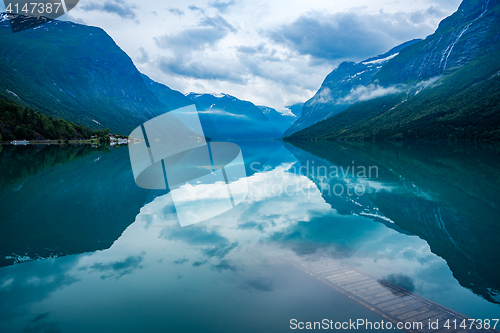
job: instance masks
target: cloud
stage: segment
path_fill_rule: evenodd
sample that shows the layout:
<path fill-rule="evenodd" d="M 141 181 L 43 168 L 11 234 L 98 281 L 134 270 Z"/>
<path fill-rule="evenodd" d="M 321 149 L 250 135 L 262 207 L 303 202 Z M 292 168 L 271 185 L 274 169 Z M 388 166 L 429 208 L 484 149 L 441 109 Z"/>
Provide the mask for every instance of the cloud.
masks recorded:
<path fill-rule="evenodd" d="M 214 80 L 225 81 L 237 84 L 245 84 L 245 79 L 227 67 L 220 64 L 205 64 L 200 61 L 186 59 L 188 57 L 181 57 L 177 56 L 175 57 L 162 57 L 158 59 L 157 66 L 164 74 L 174 74 L 185 77 L 207 80 Z"/>
<path fill-rule="evenodd" d="M 252 55 L 257 53 L 263 51 L 264 47 L 264 45 L 262 44 L 256 47 L 250 46 L 239 46 L 237 47 L 237 51 L 241 53 Z"/>
<path fill-rule="evenodd" d="M 249 291 L 260 292 L 258 293 L 265 292 L 270 292 L 274 290 L 273 284 L 271 280 L 266 278 L 257 278 L 249 280 L 248 280 L 244 282 L 243 290 L 244 289 Z"/>
<path fill-rule="evenodd" d="M 33 310 L 31 305 L 37 303 L 42 302 L 50 297 L 55 292 L 79 281 L 72 270 L 78 265 L 79 256 L 69 256 L 67 257 L 61 257 L 56 260 L 40 260 L 31 262 L 26 264 L 11 266 L 10 268 L 15 267 L 16 269 L 3 268 L 4 273 L 0 282 L 0 321 L 7 321 L 16 319 L 31 314 Z M 33 321 L 38 323 L 41 321 Z"/>
<path fill-rule="evenodd" d="M 313 102 L 312 100 L 312 105 L 323 104 L 333 103 L 333 98 L 331 95 L 331 90 L 327 87 L 322 87 L 319 91 L 314 97 Z"/>
<path fill-rule="evenodd" d="M 375 14 L 368 14 L 349 12 L 336 13 L 328 15 L 317 12 L 311 12 L 301 16 L 291 23 L 266 32 L 268 37 L 276 43 L 281 44 L 302 55 L 309 55 L 316 59 L 335 61 L 348 59 L 356 61 L 385 52 L 396 45 L 419 36 L 424 37 L 436 28 L 418 19 L 418 15 L 411 19 L 411 13 L 404 13 L 400 12 L 391 14 L 382 12 Z M 429 9 L 434 15 L 438 15 L 438 9 Z"/>
<path fill-rule="evenodd" d="M 201 50 L 208 46 L 212 46 L 220 40 L 227 36 L 228 32 L 224 29 L 212 28 L 190 28 L 182 31 L 176 34 L 166 35 L 154 38 L 156 45 L 163 49 L 171 49 L 175 51 L 180 49 L 185 50 Z"/>
<path fill-rule="evenodd" d="M 264 226 L 268 224 L 261 223 L 257 223 L 252 221 L 238 225 L 238 229 L 243 230 L 260 230 L 258 231 L 264 232 Z"/>
<path fill-rule="evenodd" d="M 387 87 L 383 87 L 377 84 L 369 84 L 365 86 L 360 86 L 354 87 L 351 91 L 346 97 L 340 99 L 335 103 L 340 104 L 346 103 L 351 104 L 370 100 L 381 97 L 401 93 L 399 92 L 407 91 L 407 94 L 413 96 L 419 93 L 423 90 L 429 87 L 433 87 L 436 82 L 441 78 L 438 76 L 425 81 L 421 81 L 416 84 L 412 86 L 406 85 L 396 85 Z M 327 94 L 326 98 L 330 97 Z M 333 103 L 333 100 L 328 101 Z"/>
<path fill-rule="evenodd" d="M 192 11 L 197 11 L 203 14 L 205 13 L 205 10 L 202 8 L 194 5 L 190 5 L 189 7 L 188 5 L 188 9 Z"/>
<path fill-rule="evenodd" d="M 181 265 L 189 261 L 189 259 L 184 258 L 182 259 L 178 259 L 174 261 L 174 264 L 179 265 Z"/>
<path fill-rule="evenodd" d="M 367 101 L 373 99 L 385 96 L 399 93 L 404 90 L 402 86 L 396 86 L 384 87 L 374 84 L 370 84 L 366 86 L 358 86 L 352 89 L 350 93 L 344 98 L 339 100 L 336 104 L 349 103 L 354 103 L 363 101 Z"/>
<path fill-rule="evenodd" d="M 184 11 L 181 10 L 177 8 L 168 8 L 167 10 L 171 13 L 180 17 L 181 16 L 185 15 Z"/>
<path fill-rule="evenodd" d="M 115 276 L 117 279 L 123 276 L 131 273 L 138 268 L 143 268 L 140 264 L 144 258 L 141 256 L 129 256 L 124 260 L 105 264 L 101 263 L 96 263 L 90 267 L 93 270 L 100 272 L 108 272 L 108 274 L 102 275 L 100 279 L 104 279 Z"/>
<path fill-rule="evenodd" d="M 140 47 L 139 50 L 141 53 L 141 57 L 137 58 L 137 63 L 142 64 L 148 63 L 149 61 L 149 53 L 142 47 Z"/>
<path fill-rule="evenodd" d="M 100 11 L 108 13 L 116 14 L 124 19 L 134 19 L 137 17 L 134 11 L 138 8 L 134 5 L 130 5 L 124 2 L 124 0 L 113 0 L 103 3 L 98 3 L 91 1 L 79 7 L 81 9 L 85 11 Z"/>
<path fill-rule="evenodd" d="M 256 46 L 239 46 L 236 48 L 237 52 L 236 56 L 239 62 L 238 65 L 242 69 L 245 74 L 260 78 L 276 84 L 295 86 L 303 86 L 307 84 L 303 81 L 297 79 L 297 68 L 293 68 L 292 63 L 298 62 L 298 60 L 289 58 L 287 54 L 279 51 L 272 46 L 265 46 L 263 43 Z M 316 89 L 317 88 L 316 83 L 310 87 Z"/>
<path fill-rule="evenodd" d="M 387 281 L 398 286 L 408 290 L 412 293 L 415 289 L 415 285 L 412 278 L 406 275 L 402 274 L 391 274 L 383 279 Z"/>
<path fill-rule="evenodd" d="M 231 24 L 220 15 L 217 15 L 213 17 L 205 16 L 201 19 L 196 27 L 187 29 L 173 34 L 167 34 L 154 38 L 155 43 L 159 48 L 171 51 L 174 55 L 159 57 L 155 65 L 164 73 L 170 75 L 174 74 L 180 76 L 198 79 L 209 80 L 226 81 L 239 84 L 245 83 L 242 77 L 227 66 L 227 63 L 223 64 L 217 59 L 209 59 L 205 54 L 204 58 L 197 56 L 208 48 L 215 48 L 219 41 L 223 39 L 230 33 L 236 33 L 237 31 Z"/>
<path fill-rule="evenodd" d="M 238 242 L 230 242 L 228 238 L 221 236 L 217 231 L 198 228 L 181 228 L 179 229 L 165 229 L 161 232 L 160 237 L 166 240 L 178 240 L 192 246 L 201 246 L 200 252 L 204 257 L 211 258 L 217 258 L 222 259 L 229 253 L 238 246 Z M 197 267 L 207 263 L 207 260 L 200 260 L 193 263 L 193 266 Z"/>
<path fill-rule="evenodd" d="M 196 27 L 187 29 L 173 34 L 167 34 L 153 38 L 157 46 L 162 49 L 168 49 L 177 54 L 184 54 L 187 52 L 197 50 L 204 50 L 206 47 L 213 46 L 219 41 L 227 36 L 231 32 L 235 32 L 237 31 L 229 22 L 219 15 L 213 17 L 205 16 Z"/>
<path fill-rule="evenodd" d="M 212 265 L 212 268 L 219 272 L 220 273 L 225 270 L 229 271 L 233 271 L 233 272 L 237 271 L 237 267 L 233 265 L 232 266 L 228 260 L 221 260 L 219 264 L 217 265 Z"/>
<path fill-rule="evenodd" d="M 183 228 L 179 229 L 174 229 L 170 230 L 166 229 L 162 231 L 160 237 L 169 240 L 180 240 L 190 245 L 210 245 L 225 244 L 229 243 L 229 240 L 213 230 L 209 230 L 198 228 Z"/>
<path fill-rule="evenodd" d="M 207 263 L 207 260 L 203 261 L 197 261 L 192 264 L 193 267 L 199 267 Z"/>
<path fill-rule="evenodd" d="M 221 16 L 219 15 L 214 16 L 216 17 L 206 17 L 200 22 L 200 26 L 206 26 L 224 30 L 224 28 L 234 33 L 238 32 L 237 31 L 230 23 Z"/>
<path fill-rule="evenodd" d="M 322 87 L 312 100 L 311 105 L 333 104 L 334 103 L 338 105 L 343 104 L 354 104 L 354 103 L 366 101 L 381 97 L 401 93 L 399 92 L 407 91 L 407 96 L 413 96 L 419 93 L 424 89 L 431 87 L 438 81 L 440 77 L 435 77 L 427 80 L 419 82 L 412 86 L 408 85 L 397 85 L 395 86 L 383 87 L 377 84 L 369 84 L 365 86 L 360 85 L 352 88 L 348 95 L 343 98 L 335 99 L 331 91 L 328 87 Z"/>
<path fill-rule="evenodd" d="M 196 112 L 199 114 L 209 114 L 219 116 L 226 116 L 231 118 L 235 118 L 250 119 L 248 116 L 240 114 L 231 113 L 224 110 L 214 109 L 210 109 L 212 110 L 200 111 Z"/>
<path fill-rule="evenodd" d="M 58 18 L 58 20 L 63 21 L 67 21 L 77 23 L 84 25 L 88 25 L 86 21 L 84 19 L 75 17 L 70 13 L 69 12 L 64 15 Z M 1 8 L 0 10 L 1 12 Z"/>
<path fill-rule="evenodd" d="M 235 243 L 225 244 L 227 243 L 219 244 L 217 245 L 203 250 L 202 253 L 208 257 L 211 258 L 215 257 L 216 258 L 222 259 L 230 252 L 237 247 L 238 247 L 239 243 L 237 242 L 233 242 Z"/>
<path fill-rule="evenodd" d="M 410 19 L 411 22 L 417 24 L 423 23 L 429 19 L 430 18 L 441 18 L 445 15 L 443 11 L 437 7 L 431 6 L 431 7 L 425 10 L 416 11 L 411 14 Z"/>
<path fill-rule="evenodd" d="M 229 7 L 235 4 L 235 2 L 236 1 L 232 0 L 226 2 L 218 0 L 214 0 L 209 6 L 213 8 L 216 8 L 219 12 L 224 13 L 226 13 Z"/>
<path fill-rule="evenodd" d="M 423 90 L 429 87 L 431 88 L 435 86 L 436 82 L 437 84 L 441 77 L 442 76 L 437 76 L 427 80 L 421 81 L 414 85 L 412 93 L 415 95 L 422 91 Z"/>

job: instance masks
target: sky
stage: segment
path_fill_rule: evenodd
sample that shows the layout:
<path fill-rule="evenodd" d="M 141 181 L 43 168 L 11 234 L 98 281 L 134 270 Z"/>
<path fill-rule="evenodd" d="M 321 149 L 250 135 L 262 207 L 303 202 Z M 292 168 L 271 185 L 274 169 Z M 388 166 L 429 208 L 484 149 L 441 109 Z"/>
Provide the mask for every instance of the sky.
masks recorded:
<path fill-rule="evenodd" d="M 241 99 L 282 110 L 289 105 L 306 101 L 314 95 L 321 85 L 325 77 L 343 61 L 359 61 L 381 54 L 406 41 L 417 38 L 424 38 L 434 32 L 441 20 L 456 11 L 462 0 L 352 0 L 348 1 L 328 0 L 205 0 L 179 1 L 175 0 L 80 0 L 77 6 L 61 19 L 103 28 L 131 58 L 139 70 L 153 79 L 183 93 L 226 93 Z M 5 8 L 2 3 L 0 10 Z"/>

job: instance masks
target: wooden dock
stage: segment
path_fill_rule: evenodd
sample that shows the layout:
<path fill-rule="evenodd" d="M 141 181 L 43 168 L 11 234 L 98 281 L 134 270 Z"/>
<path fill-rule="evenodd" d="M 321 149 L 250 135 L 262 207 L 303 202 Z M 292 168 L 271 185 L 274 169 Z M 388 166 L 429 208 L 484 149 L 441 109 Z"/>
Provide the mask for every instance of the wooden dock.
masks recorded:
<path fill-rule="evenodd" d="M 412 328 L 403 328 L 403 330 L 414 333 L 453 333 L 500 333 L 494 329 L 478 329 L 474 323 L 472 329 L 469 328 L 471 323 L 470 318 L 450 309 L 417 295 L 403 288 L 360 271 L 353 267 L 331 258 L 317 258 L 308 260 L 297 259 L 292 262 L 296 267 L 317 278 L 353 300 L 393 323 L 395 328 L 397 323 L 411 323 Z M 465 318 L 467 325 L 467 329 L 463 329 L 460 325 Z M 430 323 L 436 322 L 437 319 L 440 327 L 430 327 Z M 448 328 L 444 327 L 447 320 L 452 327 Z M 456 319 L 457 327 L 453 327 Z"/>

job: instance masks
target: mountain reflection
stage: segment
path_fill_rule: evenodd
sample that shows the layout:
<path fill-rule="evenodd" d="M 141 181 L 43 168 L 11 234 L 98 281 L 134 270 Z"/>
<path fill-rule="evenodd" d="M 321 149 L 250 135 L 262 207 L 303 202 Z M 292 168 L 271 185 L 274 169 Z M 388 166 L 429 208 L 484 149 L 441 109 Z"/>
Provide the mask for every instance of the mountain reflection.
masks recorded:
<path fill-rule="evenodd" d="M 1 247 L 4 267 L 0 268 L 0 319 L 0 331 L 12 317 L 21 329 L 29 330 L 36 323 L 55 329 L 64 324 L 66 311 L 80 311 L 81 316 L 97 316 L 105 314 L 111 318 L 99 331 L 119 327 L 131 313 L 139 313 L 138 325 L 168 324 L 172 328 L 199 331 L 198 322 L 178 322 L 176 318 L 188 318 L 195 310 L 200 321 L 211 322 L 216 314 L 219 326 L 228 315 L 238 319 L 248 311 L 274 311 L 286 321 L 290 314 L 282 304 L 290 304 L 319 316 L 341 312 L 350 307 L 342 298 L 326 297 L 327 293 L 288 264 L 289 259 L 306 260 L 317 255 L 334 257 L 373 275 L 412 290 L 422 296 L 476 318 L 498 316 L 498 273 L 495 256 L 498 251 L 498 200 L 496 196 L 498 154 L 494 147 L 447 146 L 448 155 L 438 146 L 391 146 L 309 143 L 299 148 L 274 142 L 239 143 L 244 156 L 249 192 L 247 198 L 233 209 L 196 225 L 180 228 L 172 195 L 164 191 L 146 191 L 135 186 L 126 149 L 113 149 L 106 153 L 95 151 L 81 158 L 49 168 L 0 188 L 3 213 Z M 312 165 L 330 170 L 346 170 L 351 166 L 376 166 L 378 173 L 364 175 L 349 173 L 328 174 L 313 172 Z M 48 259 L 12 265 L 12 253 L 32 259 L 43 257 Z M 306 294 L 314 300 L 314 305 L 291 299 Z M 83 320 L 82 330 L 94 330 L 92 320 Z M 126 300 L 119 306 L 109 303 L 114 299 Z M 360 308 L 345 316 L 359 316 Z M 162 312 L 161 321 L 154 315 L 159 308 Z M 248 322 L 248 331 L 259 330 Z M 358 187 L 363 193 L 346 191 Z M 87 303 L 76 303 L 74 299 L 86 299 Z M 267 324 L 276 325 L 274 316 Z"/>
<path fill-rule="evenodd" d="M 500 244 L 500 200 L 498 196 L 498 189 L 500 185 L 500 174 L 497 169 L 500 162 L 500 147 L 496 145 L 468 144 L 387 144 L 323 143 L 309 143 L 296 145 L 316 155 L 316 159 L 324 163 L 347 167 L 354 161 L 364 166 L 379 166 L 379 177 L 375 179 L 354 179 L 367 185 L 367 195 L 354 202 L 345 196 L 324 195 L 325 199 L 342 214 L 356 214 L 368 216 L 375 219 L 382 215 L 394 224 L 394 229 L 417 235 L 426 241 L 433 252 L 446 260 L 454 275 L 462 286 L 469 288 L 492 302 L 500 302 L 499 294 L 500 286 L 500 268 L 495 263 Z M 298 159 L 303 161 L 307 152 L 289 145 L 291 150 Z M 318 178 L 307 175 L 317 184 Z M 346 181 L 346 179 L 336 179 L 333 181 Z M 370 184 L 377 184 L 371 188 Z"/>
<path fill-rule="evenodd" d="M 108 248 L 131 222 L 145 203 L 150 192 L 139 188 L 135 185 L 126 148 L 93 147 L 89 145 L 75 146 L 74 145 L 38 147 L 34 146 L 16 147 L 5 147 L 1 154 L 2 168 L 11 171 L 1 174 L 0 181 L 3 185 L 0 189 L 0 209 L 2 216 L 0 223 L 0 266 L 41 258 L 46 258 L 99 250 Z"/>

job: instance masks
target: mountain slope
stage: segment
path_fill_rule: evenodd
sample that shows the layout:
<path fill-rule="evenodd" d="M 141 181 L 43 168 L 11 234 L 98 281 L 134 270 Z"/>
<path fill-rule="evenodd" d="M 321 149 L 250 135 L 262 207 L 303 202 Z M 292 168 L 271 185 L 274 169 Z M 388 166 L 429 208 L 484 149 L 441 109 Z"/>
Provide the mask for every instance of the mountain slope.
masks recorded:
<path fill-rule="evenodd" d="M 31 110 L 9 100 L 0 98 L 0 141 L 25 140 L 47 140 L 72 139 L 76 140 L 89 139 L 93 136 L 104 137 L 108 135 L 110 129 L 92 130 L 83 126 L 60 119 L 56 119 Z"/>
<path fill-rule="evenodd" d="M 162 103 L 170 110 L 174 110 L 179 108 L 193 104 L 193 101 L 188 98 L 180 92 L 172 89 L 165 85 L 151 80 L 147 75 L 141 74 L 142 78 L 148 89 L 152 91 L 159 100 Z"/>
<path fill-rule="evenodd" d="M 113 132 L 128 134 L 131 130 L 145 121 L 163 113 L 168 110 L 146 86 L 143 79 L 131 60 L 102 29 L 73 23 L 54 20 L 36 28 L 13 34 L 5 14 L 0 15 L 0 97 L 4 97 L 48 115 L 77 123 L 96 129 L 109 127 Z"/>
<path fill-rule="evenodd" d="M 419 41 L 420 40 L 413 40 L 402 44 L 381 55 L 367 59 L 358 63 L 352 62 L 343 62 L 326 77 L 322 85 L 316 94 L 304 104 L 301 116 L 284 134 L 285 137 L 312 125 L 343 111 L 353 104 L 353 101 L 346 98 L 352 90 L 359 86 L 363 86 L 372 81 L 372 79 L 382 67 L 386 63 L 393 58 L 403 49 Z"/>
<path fill-rule="evenodd" d="M 201 122 L 205 132 L 205 135 L 213 139 L 224 140 L 230 139 L 232 140 L 267 139 L 279 137 L 282 133 L 264 114 L 262 110 L 251 102 L 240 100 L 232 96 L 224 94 L 216 95 L 190 93 L 186 97 L 193 101 L 196 105 Z"/>
<path fill-rule="evenodd" d="M 493 51 L 499 49 L 498 10 L 499 0 L 464 0 L 456 12 L 441 22 L 435 33 L 429 36 L 424 40 L 401 51 L 399 55 L 382 68 L 375 78 L 383 85 L 402 83 L 424 80 L 441 75 L 445 75 L 469 63 L 485 52 Z"/>
<path fill-rule="evenodd" d="M 288 114 L 284 114 L 272 108 L 264 106 L 257 106 L 271 122 L 271 123 L 283 133 L 297 120 L 297 116 L 291 112 Z"/>
<path fill-rule="evenodd" d="M 392 94 L 355 104 L 343 112 L 331 118 L 293 135 L 288 140 L 401 140 L 406 139 L 455 140 L 459 139 L 482 140 L 500 140 L 500 1 L 476 0 L 464 0 L 458 11 L 441 23 L 436 33 L 426 39 L 403 50 L 383 67 L 373 78 L 381 89 L 392 89 Z"/>

